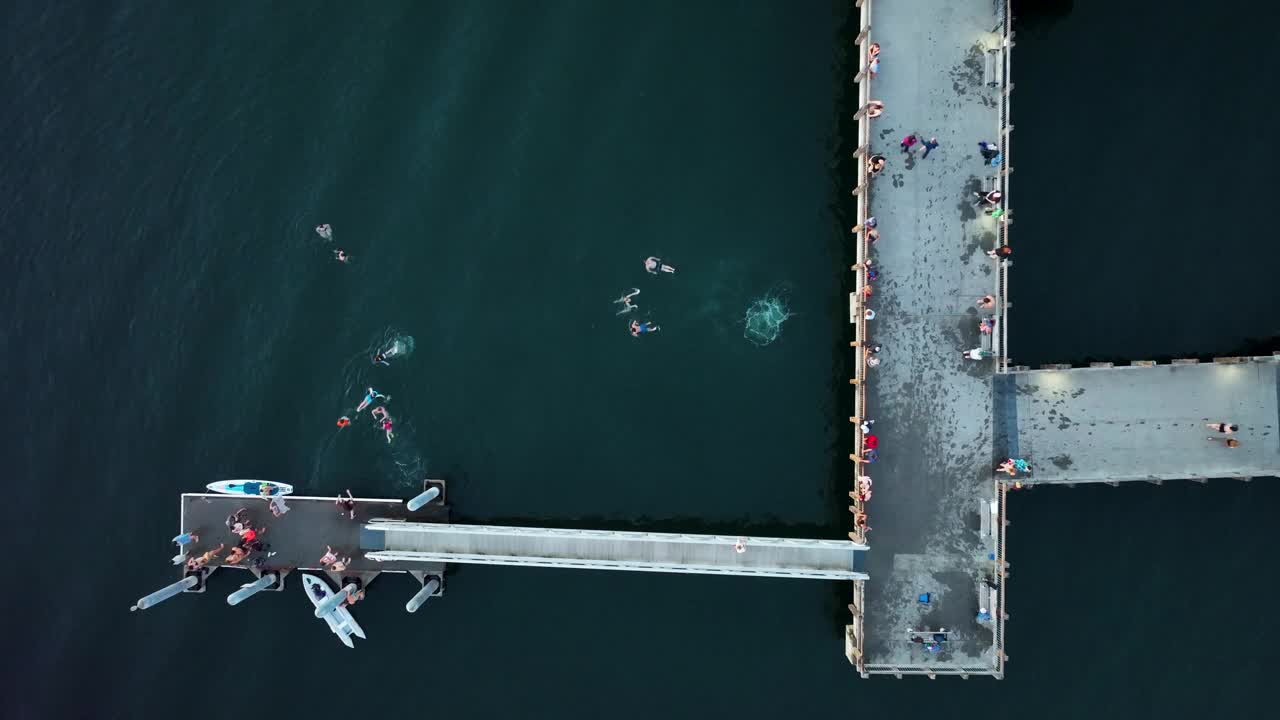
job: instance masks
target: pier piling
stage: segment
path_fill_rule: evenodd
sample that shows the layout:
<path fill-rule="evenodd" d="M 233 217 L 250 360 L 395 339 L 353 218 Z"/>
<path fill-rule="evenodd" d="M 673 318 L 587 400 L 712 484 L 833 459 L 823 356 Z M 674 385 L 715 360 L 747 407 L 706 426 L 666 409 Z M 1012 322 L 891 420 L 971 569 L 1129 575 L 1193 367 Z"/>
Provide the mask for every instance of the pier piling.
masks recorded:
<path fill-rule="evenodd" d="M 432 485 L 423 492 L 408 501 L 407 508 L 410 512 L 414 512 L 434 500 L 439 496 L 441 491 L 439 486 Z"/>
<path fill-rule="evenodd" d="M 240 589 L 232 593 L 226 598 L 229 605 L 233 606 L 237 605 L 244 600 L 256 594 L 273 586 L 279 579 L 279 575 L 274 572 L 268 572 L 259 577 L 255 582 L 242 585 Z"/>
<path fill-rule="evenodd" d="M 423 585 L 423 586 L 406 604 L 405 608 L 407 612 L 412 613 L 416 612 L 431 596 L 439 590 L 441 583 L 439 577 L 435 576 L 431 576 Z"/>
<path fill-rule="evenodd" d="M 131 612 L 148 609 L 159 603 L 196 586 L 200 580 L 200 576 L 192 574 L 185 577 L 138 600 L 136 604 L 130 608 Z"/>
<path fill-rule="evenodd" d="M 349 583 L 343 587 L 336 593 L 318 604 L 315 610 L 315 617 L 322 618 L 335 609 L 343 602 L 347 599 L 348 595 L 356 592 L 359 588 L 356 583 Z"/>

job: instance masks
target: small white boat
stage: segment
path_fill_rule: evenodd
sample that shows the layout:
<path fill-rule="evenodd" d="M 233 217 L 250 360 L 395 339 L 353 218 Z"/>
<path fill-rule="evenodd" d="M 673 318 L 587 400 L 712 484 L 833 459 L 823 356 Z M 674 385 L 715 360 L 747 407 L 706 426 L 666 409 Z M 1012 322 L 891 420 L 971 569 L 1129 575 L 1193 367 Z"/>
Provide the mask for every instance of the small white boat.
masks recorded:
<path fill-rule="evenodd" d="M 206 486 L 209 491 L 225 494 L 267 498 L 278 495 L 287 495 L 293 493 L 293 488 L 290 484 L 255 480 L 235 479 L 237 480 L 226 480 L 210 483 Z"/>
<path fill-rule="evenodd" d="M 323 617 L 329 627 L 347 647 L 355 647 L 351 638 L 352 634 L 361 639 L 367 639 L 360 625 L 356 622 L 347 608 L 338 606 Z M 307 596 L 317 608 L 327 599 L 331 598 L 335 594 L 326 581 L 316 576 L 309 574 L 302 575 Z"/>

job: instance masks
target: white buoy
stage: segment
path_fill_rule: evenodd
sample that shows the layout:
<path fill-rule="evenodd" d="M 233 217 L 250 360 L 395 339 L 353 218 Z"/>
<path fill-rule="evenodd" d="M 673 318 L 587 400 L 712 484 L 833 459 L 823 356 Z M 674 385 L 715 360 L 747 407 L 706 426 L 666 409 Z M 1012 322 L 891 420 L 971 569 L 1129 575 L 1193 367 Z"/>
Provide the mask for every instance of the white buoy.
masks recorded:
<path fill-rule="evenodd" d="M 315 613 L 315 618 L 323 618 L 337 608 L 341 603 L 345 601 L 350 593 L 354 593 L 358 590 L 358 586 L 354 583 L 350 583 L 340 589 L 337 593 L 327 598 L 316 606 Z"/>
<path fill-rule="evenodd" d="M 407 603 L 405 607 L 406 611 L 410 613 L 416 612 L 439 588 L 441 583 L 439 577 L 432 576 L 423 586 Z"/>
<path fill-rule="evenodd" d="M 138 600 L 136 604 L 130 608 L 131 612 L 139 610 L 144 610 L 185 591 L 193 587 L 199 583 L 199 576 L 191 575 L 183 578 Z"/>
<path fill-rule="evenodd" d="M 254 582 L 244 585 L 238 590 L 234 592 L 227 597 L 228 604 L 234 606 L 246 599 L 274 585 L 278 580 L 278 575 L 273 572 L 265 573 Z"/>
<path fill-rule="evenodd" d="M 410 512 L 414 512 L 435 499 L 440 495 L 440 486 L 433 485 L 407 502 L 407 507 Z"/>

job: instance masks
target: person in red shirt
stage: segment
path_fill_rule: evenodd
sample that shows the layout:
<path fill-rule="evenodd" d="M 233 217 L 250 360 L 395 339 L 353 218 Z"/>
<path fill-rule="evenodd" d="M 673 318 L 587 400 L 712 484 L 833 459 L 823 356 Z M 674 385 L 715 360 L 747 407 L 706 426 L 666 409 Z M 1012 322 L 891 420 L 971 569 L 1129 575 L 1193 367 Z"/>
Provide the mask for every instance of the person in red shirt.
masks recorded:
<path fill-rule="evenodd" d="M 241 543 L 242 545 L 252 541 L 257 538 L 258 532 L 251 528 L 247 528 L 241 535 Z"/>
<path fill-rule="evenodd" d="M 869 434 L 864 437 L 864 444 L 867 449 L 874 449 L 878 448 L 878 437 L 873 434 Z"/>

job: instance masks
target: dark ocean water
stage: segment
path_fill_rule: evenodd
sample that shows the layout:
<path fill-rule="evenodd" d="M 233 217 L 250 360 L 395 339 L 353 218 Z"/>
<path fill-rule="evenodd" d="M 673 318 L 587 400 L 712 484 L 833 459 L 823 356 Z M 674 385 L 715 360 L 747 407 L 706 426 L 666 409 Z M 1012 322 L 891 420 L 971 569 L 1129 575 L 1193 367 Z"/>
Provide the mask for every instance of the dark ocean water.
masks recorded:
<path fill-rule="evenodd" d="M 1238 716 L 1261 703 L 1278 624 L 1267 608 L 1277 585 L 1267 563 L 1279 490 L 1270 482 L 1031 491 L 1012 499 L 1009 676 L 1005 681 L 860 681 L 843 658 L 846 584 L 474 567 L 450 573 L 447 596 L 412 618 L 400 609 L 412 590 L 404 578 L 382 577 L 358 612 L 371 640 L 352 652 L 333 641 L 296 588 L 230 609 L 223 600 L 237 578 L 217 576 L 210 592 L 130 615 L 132 600 L 166 582 L 180 494 L 226 476 L 282 479 L 308 492 L 403 496 L 425 475 L 446 478 L 460 520 L 756 531 L 839 538 L 843 528 L 843 232 L 848 3 L 314 3 L 193 5 L 50 2 L 5 3 L 0 222 L 5 393 L 13 406 L 2 446 L 8 463 L 7 717 L 223 717 L 355 712 L 448 717 L 760 717 L 938 712 L 967 717 Z M 1016 62 L 1014 355 L 1021 363 L 1223 352 L 1278 333 L 1269 214 L 1275 149 L 1262 135 L 1274 104 L 1258 83 L 1276 73 L 1268 24 L 1242 23 L 1227 5 L 1183 12 L 1091 1 L 1058 15 L 1050 4 L 1020 22 Z M 400 434 L 392 447 L 368 429 L 337 435 L 332 422 L 369 382 L 392 396 Z M 751 299 L 780 293 L 795 313 L 776 344 L 760 349 L 743 340 L 741 318 Z M 632 340 L 610 301 L 629 288 L 662 333 Z M 412 335 L 416 352 L 377 372 L 365 360 L 372 345 L 392 335 Z M 678 266 L 676 277 L 650 277 L 640 262 L 654 253 Z M 1208 26 L 1216 33 L 1214 64 L 1194 50 Z M 329 259 L 334 244 L 355 256 L 349 267 Z M 332 223 L 333 245 L 311 230 Z"/>

